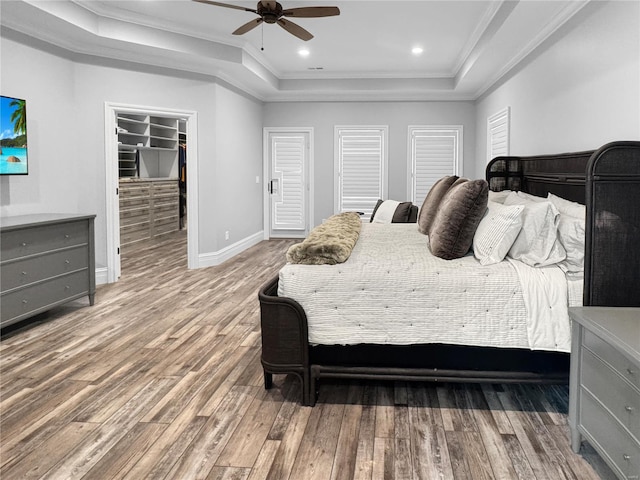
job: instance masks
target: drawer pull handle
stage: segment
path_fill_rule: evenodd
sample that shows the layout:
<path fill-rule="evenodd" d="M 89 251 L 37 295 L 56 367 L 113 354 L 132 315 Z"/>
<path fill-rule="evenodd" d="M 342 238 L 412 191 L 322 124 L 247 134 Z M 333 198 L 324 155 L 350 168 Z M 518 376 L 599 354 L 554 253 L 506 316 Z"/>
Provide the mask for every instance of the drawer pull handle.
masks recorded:
<path fill-rule="evenodd" d="M 29 302 L 25 299 L 23 299 L 22 302 L 23 304 L 27 304 Z"/>
<path fill-rule="evenodd" d="M 65 287 L 65 290 L 69 290 L 70 288 L 69 284 L 68 286 L 67 284 Z"/>
<path fill-rule="evenodd" d="M 71 237 L 67 234 L 65 234 L 65 239 L 69 239 Z"/>
<path fill-rule="evenodd" d="M 628 454 L 624 454 L 623 457 L 623 458 L 625 461 L 629 461 L 630 460 L 630 456 Z"/>
<path fill-rule="evenodd" d="M 624 407 L 627 412 L 633 412 L 634 410 L 634 408 L 630 406 L 626 406 Z"/>
<path fill-rule="evenodd" d="M 22 247 L 26 247 L 27 245 L 27 243 L 26 242 L 22 242 L 21 245 Z"/>
<path fill-rule="evenodd" d="M 635 375 L 635 371 L 631 368 L 627 368 L 626 370 L 629 375 Z"/>
<path fill-rule="evenodd" d="M 23 276 L 26 276 L 27 274 L 27 272 L 23 271 L 21 272 Z"/>
<path fill-rule="evenodd" d="M 70 264 L 70 261 L 69 260 L 65 260 L 65 264 Z"/>

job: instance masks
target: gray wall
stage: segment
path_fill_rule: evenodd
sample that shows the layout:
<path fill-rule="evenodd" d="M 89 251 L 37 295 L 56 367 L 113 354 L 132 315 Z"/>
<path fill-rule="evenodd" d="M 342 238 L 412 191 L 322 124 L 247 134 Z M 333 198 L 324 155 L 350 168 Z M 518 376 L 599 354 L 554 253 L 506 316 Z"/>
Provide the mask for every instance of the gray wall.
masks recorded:
<path fill-rule="evenodd" d="M 40 44 L 28 45 L 3 36 L 1 44 L 1 68 L 2 94 L 27 99 L 30 175 L 21 177 L 0 177 L 0 212 L 2 216 L 44 212 L 73 213 L 96 213 L 96 262 L 100 267 L 106 265 L 105 173 L 106 169 L 104 119 L 104 103 L 109 102 L 194 111 L 198 112 L 199 140 L 199 256 L 216 252 L 237 241 L 262 230 L 262 192 L 255 182 L 255 175 L 262 175 L 262 103 L 217 84 L 213 78 L 188 78 L 166 71 L 129 64 L 97 64 L 66 58 L 66 53 Z M 224 240 L 224 231 L 230 231 L 230 240 Z M 227 212 L 229 204 L 235 205 L 235 211 Z"/>
<path fill-rule="evenodd" d="M 533 57 L 525 62 L 498 86 L 478 101 L 476 107 L 477 123 L 476 176 L 482 176 L 487 161 L 486 154 L 487 118 L 507 106 L 511 106 L 511 155 L 521 155 L 555 153 L 595 149 L 613 140 L 640 140 L 640 1 L 614 1 L 610 2 L 592 2 L 582 9 L 558 35 L 553 36 Z"/>
<path fill-rule="evenodd" d="M 334 212 L 334 125 L 389 125 L 389 198 L 397 200 L 409 199 L 408 182 L 408 125 L 463 125 L 463 175 L 473 175 L 475 171 L 474 159 L 475 147 L 475 111 L 472 102 L 285 102 L 266 104 L 264 108 L 264 127 L 314 127 L 314 169 L 315 191 L 314 221 L 317 225 Z"/>

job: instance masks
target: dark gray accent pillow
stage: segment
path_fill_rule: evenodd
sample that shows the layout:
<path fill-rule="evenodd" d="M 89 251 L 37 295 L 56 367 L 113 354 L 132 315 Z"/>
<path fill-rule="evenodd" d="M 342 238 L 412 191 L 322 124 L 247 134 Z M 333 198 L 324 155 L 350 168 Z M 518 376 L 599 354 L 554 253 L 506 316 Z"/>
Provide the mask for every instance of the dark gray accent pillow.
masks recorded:
<path fill-rule="evenodd" d="M 412 204 L 411 202 L 402 202 L 397 206 L 392 219 L 392 223 L 407 223 L 409 222 Z M 371 217 L 370 222 L 372 222 L 378 209 L 383 202 L 383 200 L 379 199 L 372 213 Z"/>
<path fill-rule="evenodd" d="M 446 193 L 440 204 L 429 234 L 429 245 L 432 253 L 436 256 L 448 260 L 462 257 L 468 253 L 472 245 L 474 235 L 479 223 L 486 211 L 488 198 L 488 183 L 484 180 L 465 181 L 454 186 Z"/>
<path fill-rule="evenodd" d="M 440 203 L 444 196 L 453 184 L 457 181 L 459 177 L 454 175 L 455 176 L 446 176 L 438 180 L 432 187 L 428 193 L 423 203 L 418 215 L 418 230 L 425 235 L 429 235 L 429 231 L 437 212 Z"/>

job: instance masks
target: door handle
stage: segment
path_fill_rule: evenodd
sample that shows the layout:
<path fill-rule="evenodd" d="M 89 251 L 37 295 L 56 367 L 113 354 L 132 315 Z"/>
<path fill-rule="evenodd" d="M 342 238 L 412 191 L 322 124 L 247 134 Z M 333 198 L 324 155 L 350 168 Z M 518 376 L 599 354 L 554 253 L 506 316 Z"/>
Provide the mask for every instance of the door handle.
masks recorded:
<path fill-rule="evenodd" d="M 269 183 L 269 192 L 273 195 L 278 193 L 278 179 L 272 179 Z"/>

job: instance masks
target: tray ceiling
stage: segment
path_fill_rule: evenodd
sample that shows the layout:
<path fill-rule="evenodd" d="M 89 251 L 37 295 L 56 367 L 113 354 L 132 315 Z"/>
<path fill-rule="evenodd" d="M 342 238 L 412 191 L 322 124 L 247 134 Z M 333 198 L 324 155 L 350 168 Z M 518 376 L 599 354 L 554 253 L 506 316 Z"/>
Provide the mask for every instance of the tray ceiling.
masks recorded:
<path fill-rule="evenodd" d="M 0 4 L 0 21 L 4 29 L 62 48 L 77 60 L 115 59 L 217 77 L 264 101 L 323 100 L 475 100 L 576 14 L 589 1 L 531 0 L 488 1 L 484 0 L 408 1 L 281 1 L 285 8 L 316 5 L 338 6 L 342 13 L 336 17 L 293 19 L 299 24 L 315 36 L 305 43 L 275 25 L 260 26 L 242 36 L 230 35 L 233 30 L 255 17 L 253 13 L 183 0 L 125 0 L 103 1 L 60 0 L 36 1 L 3 0 Z M 226 2 L 249 8 L 256 8 L 256 1 L 232 1 Z M 305 58 L 298 53 L 302 46 L 309 50 Z M 411 49 L 418 46 L 424 51 L 415 56 Z"/>

